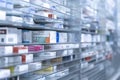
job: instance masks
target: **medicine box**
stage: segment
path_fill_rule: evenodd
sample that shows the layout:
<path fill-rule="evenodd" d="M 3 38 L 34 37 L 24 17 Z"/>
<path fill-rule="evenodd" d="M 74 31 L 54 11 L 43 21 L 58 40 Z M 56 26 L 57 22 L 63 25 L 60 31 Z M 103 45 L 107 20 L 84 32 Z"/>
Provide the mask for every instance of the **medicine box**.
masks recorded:
<path fill-rule="evenodd" d="M 0 7 L 6 7 L 6 0 L 0 0 Z"/>
<path fill-rule="evenodd" d="M 23 45 L 19 46 L 13 46 L 13 53 L 15 54 L 19 54 L 17 53 L 21 54 L 24 53 L 28 53 L 28 47 L 26 46 L 21 46 Z"/>
<path fill-rule="evenodd" d="M 34 63 L 30 63 L 29 66 L 29 70 L 38 69 L 40 69 L 42 66 L 41 62 L 38 62 Z"/>
<path fill-rule="evenodd" d="M 33 43 L 56 43 L 56 31 L 34 31 L 33 34 Z"/>
<path fill-rule="evenodd" d="M 55 72 L 54 71 L 54 67 L 51 66 L 51 67 L 46 68 L 39 71 L 36 71 L 36 74 L 47 73 Z"/>
<path fill-rule="evenodd" d="M 28 51 L 31 52 L 36 51 L 40 51 L 44 50 L 44 45 L 32 45 L 28 46 Z"/>
<path fill-rule="evenodd" d="M 11 46 L 0 46 L 0 55 L 8 55 L 13 53 L 13 47 Z"/>
<path fill-rule="evenodd" d="M 22 30 L 22 42 L 25 43 L 32 43 L 32 31 L 26 30 Z"/>
<path fill-rule="evenodd" d="M 52 58 L 57 56 L 56 52 L 43 52 L 45 53 L 41 53 L 40 56 L 43 58 Z"/>
<path fill-rule="evenodd" d="M 15 63 L 21 63 L 22 62 L 21 59 L 22 61 L 21 56 L 16 56 L 14 57 L 6 57 L 0 58 L 0 63 L 4 64 Z"/>
<path fill-rule="evenodd" d="M 10 70 L 8 69 L 0 69 L 0 79 L 5 78 L 10 76 Z"/>
<path fill-rule="evenodd" d="M 18 16 L 7 16 L 7 20 L 10 21 L 14 22 L 23 23 L 23 18 Z"/>
<path fill-rule="evenodd" d="M 6 11 L 4 11 L 0 10 L 0 20 L 6 20 Z"/>
<path fill-rule="evenodd" d="M 22 30 L 20 29 L 18 29 L 18 35 L 17 33 L 18 37 L 18 43 L 22 43 Z"/>
<path fill-rule="evenodd" d="M 7 45 L 7 43 L 11 44 L 15 44 L 18 43 L 19 39 L 18 41 L 18 33 L 17 35 L 18 31 L 17 28 L 10 28 L 4 27 L 6 28 L 0 28 L 0 43 L 3 44 L 1 43 L 6 43 Z"/>
<path fill-rule="evenodd" d="M 34 62 L 33 61 L 33 54 L 25 54 L 27 55 L 22 55 L 22 63 Z"/>
<path fill-rule="evenodd" d="M 9 9 L 13 9 L 13 4 L 12 0 L 6 0 L 6 7 Z"/>
<path fill-rule="evenodd" d="M 21 72 L 28 71 L 28 64 L 24 64 L 26 65 L 19 65 L 15 66 L 14 72 L 17 73 L 17 72 Z"/>
<path fill-rule="evenodd" d="M 59 33 L 59 42 L 62 43 L 67 42 L 67 33 Z"/>

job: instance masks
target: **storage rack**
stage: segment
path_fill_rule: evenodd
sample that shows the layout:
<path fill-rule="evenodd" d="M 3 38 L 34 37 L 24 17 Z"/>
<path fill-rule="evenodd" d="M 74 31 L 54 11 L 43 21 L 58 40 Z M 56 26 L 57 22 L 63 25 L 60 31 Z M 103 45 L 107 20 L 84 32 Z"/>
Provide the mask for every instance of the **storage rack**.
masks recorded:
<path fill-rule="evenodd" d="M 18 53 L 4 54 L 0 54 L 0 58 L 9 57 L 15 56 L 14 57 L 23 55 L 31 54 L 35 55 L 47 52 L 55 52 L 59 53 L 57 56 L 53 57 L 42 58 L 42 56 L 38 57 L 39 58 L 33 57 L 33 62 L 17 63 L 12 63 L 2 64 L 0 65 L 0 69 L 5 69 L 9 67 L 13 68 L 14 67 L 18 65 L 22 65 L 27 64 L 27 65 L 31 63 L 40 62 L 42 63 L 42 67 L 40 67 L 36 69 L 32 69 L 20 72 L 13 72 L 8 76 L 0 78 L 0 80 L 2 79 L 9 80 L 54 80 L 69 80 L 73 79 L 80 80 L 80 37 L 79 39 L 80 31 L 80 24 L 79 11 L 74 10 L 74 8 L 79 7 L 79 5 L 72 5 L 70 4 L 74 2 L 69 0 L 64 1 L 64 4 L 55 2 L 54 0 L 49 0 L 49 2 L 44 2 L 42 3 L 47 5 L 49 4 L 52 6 L 48 7 L 44 6 L 37 3 L 28 2 L 28 0 L 22 0 L 18 1 L 14 0 L 10 0 L 10 1 L 4 3 L 10 3 L 13 8 L 6 7 L 0 7 L 0 10 L 6 11 L 6 16 L 13 15 L 11 16 L 16 16 L 24 19 L 26 16 L 30 19 L 34 19 L 35 18 L 40 19 L 40 24 L 30 23 L 30 22 L 27 23 L 26 21 L 22 22 L 16 21 L 10 21 L 13 19 L 0 20 L 0 27 L 3 28 L 5 27 L 10 28 L 16 28 L 21 30 L 38 31 L 56 31 L 62 33 L 67 33 L 67 38 L 68 36 L 67 42 L 49 43 L 14 43 L 10 44 L 2 43 L 0 45 L 1 47 L 5 47 L 9 46 L 13 47 L 23 45 L 25 46 L 42 45 L 44 46 L 44 50 L 40 51 L 36 51 L 21 53 L 23 54 Z M 52 13 L 50 14 L 55 14 L 58 16 L 57 19 L 51 18 L 46 17 L 41 15 L 42 14 L 37 14 L 38 11 L 47 11 Z M 48 23 L 50 24 L 53 23 L 61 23 L 63 22 L 64 27 L 62 28 L 55 27 L 57 28 L 55 28 L 51 26 L 46 26 L 44 25 Z M 50 72 L 38 73 L 36 72 L 38 71 L 46 69 L 55 67 L 56 66 L 58 67 L 54 70 Z M 68 50 L 73 50 L 73 53 L 69 54 L 69 52 L 66 52 L 68 53 L 64 55 L 60 54 L 64 52 L 63 51 L 70 51 Z M 50 46 L 55 46 L 56 48 L 51 49 L 47 49 L 45 48 Z M 47 63 L 44 67 L 43 63 L 48 61 L 48 65 Z M 66 46 L 61 48 L 57 48 L 57 47 L 62 46 L 64 46 L 65 44 Z M 77 3 L 79 3 L 79 0 L 73 1 Z M 27 9 L 32 8 L 31 12 Z M 49 62 L 53 59 L 53 63 Z M 61 61 L 58 60 L 58 61 L 54 59 L 60 59 Z M 55 76 L 55 72 L 56 74 L 58 76 Z M 74 13 L 78 13 L 77 15 Z M 39 25 L 41 24 L 45 24 L 43 25 Z M 50 8 L 53 7 L 53 9 Z M 32 11 L 35 10 L 35 12 Z M 77 39 L 76 37 L 77 34 Z M 54 75 L 54 79 L 53 77 Z"/>
<path fill-rule="evenodd" d="M 81 44 L 82 45 L 81 48 L 82 49 L 81 56 L 82 59 L 81 64 L 81 80 L 107 80 L 106 77 L 105 71 L 106 71 L 105 65 L 106 59 L 106 51 L 105 42 L 106 44 L 105 35 L 105 28 L 104 30 L 105 25 L 101 24 L 102 22 L 105 18 L 102 17 L 105 16 L 103 13 L 101 13 L 104 8 L 105 8 L 103 3 L 105 2 L 102 0 L 95 0 L 89 1 L 91 0 L 87 1 L 89 0 L 83 0 L 82 3 L 82 27 L 81 31 L 82 33 L 80 34 L 84 34 L 84 35 L 80 37 L 84 38 L 80 40 L 82 41 Z M 89 35 L 89 38 L 87 39 L 85 39 L 85 35 Z M 96 41 L 94 35 L 95 36 L 99 36 L 99 40 L 97 37 L 96 39 L 97 39 Z M 92 39 L 90 40 L 89 41 L 90 37 L 90 35 Z"/>
<path fill-rule="evenodd" d="M 105 40 L 103 40 L 104 34 L 103 28 L 102 28 L 98 18 L 99 18 L 100 14 L 96 13 L 98 9 L 93 9 L 89 4 L 84 4 L 84 2 L 86 3 L 86 0 L 52 0 L 46 1 L 48 0 L 43 0 L 43 4 L 50 5 L 50 8 L 49 6 L 41 5 L 38 3 L 27 2 L 30 0 L 19 0 L 21 1 L 12 0 L 8 1 L 7 3 L 9 3 L 15 7 L 11 9 L 6 7 L 0 7 L 0 10 L 6 11 L 7 15 L 8 16 L 12 15 L 14 16 L 18 16 L 24 19 L 27 16 L 30 20 L 33 19 L 40 20 L 40 24 L 39 25 L 37 21 L 36 24 L 28 21 L 28 22 L 24 21 L 24 22 L 11 21 L 10 19 L 2 20 L 0 20 L 0 27 L 2 28 L 6 27 L 11 28 L 16 28 L 21 30 L 38 31 L 56 31 L 60 33 L 67 33 L 67 42 L 47 43 L 17 43 L 7 44 L 1 43 L 0 45 L 1 47 L 10 46 L 15 47 L 13 46 L 18 46 L 22 45 L 26 46 L 41 45 L 45 47 L 45 48 L 44 50 L 28 52 L 24 53 L 25 55 L 30 54 L 37 56 L 37 57 L 38 58 L 34 57 L 32 62 L 18 63 L 12 63 L 2 64 L 0 65 L 0 69 L 2 69 L 14 66 L 33 63 L 37 62 L 41 62 L 42 63 L 42 67 L 40 67 L 36 69 L 28 69 L 30 70 L 15 73 L 11 73 L 11 75 L 0 79 L 11 80 L 106 80 L 105 77 L 105 72 L 104 63 L 106 60 Z M 86 19 L 83 18 L 84 14 L 84 10 L 86 6 L 90 8 L 92 8 L 95 12 L 94 16 L 89 16 L 89 13 L 86 17 Z M 47 53 L 45 52 L 57 52 L 58 55 L 53 57 L 42 58 L 44 57 L 38 55 L 42 53 Z M 57 15 L 57 18 L 50 18 L 45 16 L 41 13 L 38 14 L 39 11 L 47 11 L 51 13 L 52 15 L 55 14 Z M 87 41 L 81 42 L 82 38 L 82 34 L 85 34 L 92 35 L 92 39 L 91 41 Z M 0 58 L 6 57 L 19 56 L 23 55 L 24 54 L 19 54 L 14 53 L 10 54 L 0 54 Z M 54 23 L 59 23 L 63 24 L 63 27 L 59 28 L 60 27 L 54 27 L 46 25 L 47 24 L 56 24 Z M 100 40 L 93 40 L 95 36 L 100 36 Z M 47 48 L 49 48 L 49 46 L 56 46 L 52 49 L 46 49 Z M 65 51 L 67 51 L 67 54 L 63 55 L 61 54 Z M 50 67 L 54 68 L 56 68 L 51 71 L 49 71 Z M 69 54 L 69 50 L 73 50 L 73 53 Z M 86 26 L 86 24 L 91 25 L 91 27 Z M 40 72 L 41 69 L 44 73 Z M 49 62 L 53 60 L 53 63 Z M 60 2 L 58 4 L 58 1 L 62 1 Z M 43 67 L 43 62 L 45 64 Z M 30 7 L 30 11 L 28 10 Z M 60 61 L 58 60 L 56 59 L 60 59 Z"/>

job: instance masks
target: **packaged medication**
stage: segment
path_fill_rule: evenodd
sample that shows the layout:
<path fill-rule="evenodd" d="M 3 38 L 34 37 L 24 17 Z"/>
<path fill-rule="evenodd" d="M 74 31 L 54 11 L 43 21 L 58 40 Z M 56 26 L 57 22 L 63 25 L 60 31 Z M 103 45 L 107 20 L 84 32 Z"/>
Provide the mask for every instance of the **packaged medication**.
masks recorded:
<path fill-rule="evenodd" d="M 67 33 L 59 33 L 59 42 L 62 43 L 67 42 Z"/>
<path fill-rule="evenodd" d="M 22 55 L 22 63 L 34 62 L 33 61 L 33 54 L 29 54 L 25 55 Z"/>
<path fill-rule="evenodd" d="M 56 31 L 34 31 L 33 34 L 33 43 L 56 43 Z"/>
<path fill-rule="evenodd" d="M 4 27 L 6 28 L 0 28 L 0 43 L 2 44 L 3 43 L 10 44 L 14 44 L 18 43 L 18 33 L 17 35 L 18 31 L 17 33 L 18 30 L 15 28 L 10 28 Z"/>
<path fill-rule="evenodd" d="M 0 20 L 6 20 L 6 11 L 4 11 L 0 10 Z"/>
<path fill-rule="evenodd" d="M 9 9 L 13 9 L 13 4 L 12 0 L 6 0 L 6 7 Z"/>
<path fill-rule="evenodd" d="M 13 47 L 11 46 L 0 46 L 0 55 L 5 55 L 14 53 L 13 52 Z"/>
<path fill-rule="evenodd" d="M 36 51 L 40 51 L 44 50 L 44 45 L 32 45 L 28 46 L 28 51 L 31 52 Z"/>
<path fill-rule="evenodd" d="M 0 63 L 2 64 L 15 63 L 21 63 L 21 59 L 22 61 L 21 56 L 16 56 L 14 57 L 6 57 L 0 58 Z"/>
<path fill-rule="evenodd" d="M 18 35 L 17 33 L 18 37 L 18 43 L 22 43 L 22 30 L 20 29 L 18 29 Z"/>
<path fill-rule="evenodd" d="M 26 65 L 17 65 L 14 70 L 15 73 L 20 72 L 28 71 L 28 64 L 24 64 Z"/>
<path fill-rule="evenodd" d="M 7 77 L 11 76 L 10 75 L 10 70 L 8 69 L 0 69 L 0 79 Z"/>
<path fill-rule="evenodd" d="M 14 46 L 13 49 L 13 53 L 15 54 L 19 54 L 17 53 L 21 54 L 24 53 L 28 53 L 28 47 L 26 46 Z"/>
<path fill-rule="evenodd" d="M 26 30 L 22 30 L 22 42 L 25 43 L 32 43 L 32 31 Z"/>
<path fill-rule="evenodd" d="M 7 16 L 7 20 L 14 22 L 23 23 L 23 18 L 22 17 L 14 16 Z"/>
<path fill-rule="evenodd" d="M 47 58 L 56 57 L 57 53 L 56 55 L 56 52 L 43 52 L 45 53 L 41 53 L 40 56 L 43 58 Z"/>
<path fill-rule="evenodd" d="M 0 0 L 0 7 L 6 7 L 6 0 Z"/>
<path fill-rule="evenodd" d="M 38 62 L 34 63 L 30 63 L 29 66 L 29 70 L 38 69 L 40 69 L 42 66 L 41 62 Z"/>

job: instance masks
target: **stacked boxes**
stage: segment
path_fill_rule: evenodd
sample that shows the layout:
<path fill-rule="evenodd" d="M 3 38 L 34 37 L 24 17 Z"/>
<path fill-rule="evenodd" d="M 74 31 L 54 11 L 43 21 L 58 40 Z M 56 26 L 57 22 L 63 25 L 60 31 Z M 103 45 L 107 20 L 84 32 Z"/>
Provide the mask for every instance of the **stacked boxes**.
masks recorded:
<path fill-rule="evenodd" d="M 15 63 L 21 63 L 21 59 L 22 61 L 21 56 L 16 56 L 14 57 L 6 57 L 0 58 L 0 63 L 4 64 Z"/>
<path fill-rule="evenodd" d="M 16 28 L 10 28 L 4 27 L 6 28 L 0 28 L 0 43 L 3 44 L 1 43 L 10 44 L 16 44 L 22 41 L 20 40 L 22 39 L 20 39 L 22 35 L 21 34 L 21 30 L 19 30 Z M 19 34 L 19 35 L 18 36 L 18 34 Z"/>

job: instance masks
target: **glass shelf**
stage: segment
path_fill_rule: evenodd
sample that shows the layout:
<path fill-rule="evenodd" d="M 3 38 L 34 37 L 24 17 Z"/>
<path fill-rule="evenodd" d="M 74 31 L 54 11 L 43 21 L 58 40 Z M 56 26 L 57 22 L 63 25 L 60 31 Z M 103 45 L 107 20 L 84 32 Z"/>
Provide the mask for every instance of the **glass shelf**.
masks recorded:
<path fill-rule="evenodd" d="M 74 59 L 72 60 L 65 61 L 58 63 L 56 63 L 52 65 L 46 66 L 43 67 L 38 69 L 30 70 L 23 72 L 15 73 L 11 74 L 11 76 L 3 78 L 2 79 L 10 78 L 13 77 L 25 74 L 25 73 L 29 73 L 41 70 L 47 68 L 51 67 L 49 66 L 54 66 L 62 64 L 68 63 L 72 61 L 77 61 L 81 59 Z"/>
<path fill-rule="evenodd" d="M 41 78 L 40 75 L 35 75 L 34 78 L 33 77 L 29 77 L 25 78 L 23 76 L 22 80 L 26 80 L 33 78 L 32 79 L 33 80 L 38 80 L 44 77 L 47 78 L 51 79 L 48 77 L 50 76 L 57 73 L 62 72 L 65 70 L 78 65 L 79 64 L 75 65 L 76 64 L 73 65 L 59 69 L 57 71 L 50 73 L 45 73 Z M 54 76 L 54 79 L 57 79 L 61 77 L 57 77 L 55 78 Z M 33 76 L 32 74 L 31 76 Z M 41 75 L 42 75 L 42 74 L 41 73 Z M 29 79 L 27 79 L 27 78 L 28 78 Z"/>
<path fill-rule="evenodd" d="M 0 69 L 3 68 L 14 66 L 19 65 L 32 63 L 39 62 L 43 61 L 50 60 L 57 58 L 61 58 L 62 57 L 63 58 L 64 57 L 76 55 L 74 54 L 72 55 L 67 55 L 61 56 L 49 57 L 50 58 L 46 57 L 48 58 L 43 58 L 42 56 L 37 59 L 34 59 L 33 62 L 21 63 L 14 63 L 2 64 L 0 65 Z M 39 58 L 40 58 L 40 59 L 39 60 Z"/>
<path fill-rule="evenodd" d="M 12 46 L 23 45 L 27 46 L 28 45 L 53 45 L 66 44 L 80 44 L 77 42 L 68 42 L 66 43 L 24 43 L 12 44 L 0 44 L 0 46 Z M 97 42 L 96 41 L 96 43 L 97 43 Z"/>
<path fill-rule="evenodd" d="M 41 25 L 33 24 L 34 25 L 30 24 L 20 23 L 17 22 L 5 21 L 0 20 L 0 26 L 3 27 L 5 26 L 10 27 L 18 28 L 22 29 L 35 30 L 49 30 L 63 32 L 67 32 L 72 33 L 79 32 L 79 30 L 75 29 L 61 29 L 57 28 L 47 27 Z"/>

